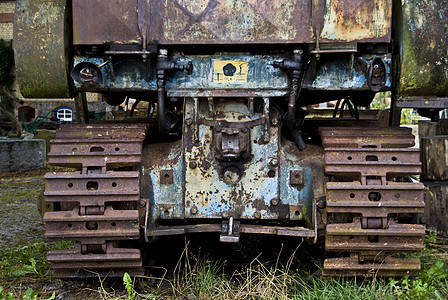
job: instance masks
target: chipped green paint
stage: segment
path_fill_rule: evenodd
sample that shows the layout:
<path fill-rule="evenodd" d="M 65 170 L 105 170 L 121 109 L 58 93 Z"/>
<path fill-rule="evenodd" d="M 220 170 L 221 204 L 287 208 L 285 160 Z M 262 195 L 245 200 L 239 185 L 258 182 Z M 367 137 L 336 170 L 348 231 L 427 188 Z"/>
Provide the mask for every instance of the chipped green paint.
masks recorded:
<path fill-rule="evenodd" d="M 402 8 L 403 19 L 402 28 L 401 55 L 402 54 L 400 83 L 399 88 L 399 93 L 401 97 L 414 96 L 425 96 L 448 97 L 448 39 L 446 39 L 446 34 L 448 27 L 448 1 L 445 0 L 439 1 L 430 0 L 426 1 L 415 1 L 403 1 Z"/>
<path fill-rule="evenodd" d="M 33 98 L 62 98 L 69 97 L 69 84 L 67 75 L 68 65 L 68 41 L 69 37 L 67 25 L 68 14 L 65 0 L 55 0 L 51 1 L 43 0 L 20 0 L 17 2 L 14 32 L 14 44 L 17 79 L 23 96 Z"/>

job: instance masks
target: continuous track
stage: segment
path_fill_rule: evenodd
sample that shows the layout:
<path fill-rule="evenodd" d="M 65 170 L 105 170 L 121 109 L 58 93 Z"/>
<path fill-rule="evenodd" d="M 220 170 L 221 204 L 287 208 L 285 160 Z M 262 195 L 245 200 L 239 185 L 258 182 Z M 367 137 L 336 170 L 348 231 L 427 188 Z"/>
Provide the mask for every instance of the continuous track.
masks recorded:
<path fill-rule="evenodd" d="M 420 183 L 404 182 L 398 178 L 420 173 L 419 149 L 411 148 L 414 144 L 414 137 L 408 128 L 355 128 L 339 127 L 337 128 L 320 128 L 325 154 L 325 170 L 327 174 L 333 175 L 341 181 L 327 183 L 326 193 L 328 220 L 326 227 L 326 251 L 343 252 L 347 257 L 329 258 L 324 261 L 323 276 L 368 276 L 372 275 L 385 276 L 394 276 L 415 275 L 421 267 L 418 259 L 393 257 L 398 253 L 423 250 L 424 225 L 418 224 L 418 215 L 424 212 L 424 186 Z"/>
<path fill-rule="evenodd" d="M 134 275 L 143 274 L 141 253 L 139 249 L 126 248 L 124 241 L 136 240 L 140 238 L 140 224 L 138 207 L 140 198 L 140 174 L 138 170 L 141 160 L 142 145 L 146 132 L 146 126 L 141 124 L 109 124 L 75 125 L 61 125 L 57 131 L 55 140 L 51 140 L 51 150 L 48 155 L 50 164 L 78 168 L 77 172 L 46 173 L 45 199 L 47 207 L 53 210 L 45 212 L 44 219 L 46 226 L 45 236 L 47 240 L 59 240 L 76 241 L 74 249 L 49 251 L 47 257 L 56 277 L 62 278 L 73 277 L 89 277 L 101 275 L 121 276 L 125 271 Z"/>

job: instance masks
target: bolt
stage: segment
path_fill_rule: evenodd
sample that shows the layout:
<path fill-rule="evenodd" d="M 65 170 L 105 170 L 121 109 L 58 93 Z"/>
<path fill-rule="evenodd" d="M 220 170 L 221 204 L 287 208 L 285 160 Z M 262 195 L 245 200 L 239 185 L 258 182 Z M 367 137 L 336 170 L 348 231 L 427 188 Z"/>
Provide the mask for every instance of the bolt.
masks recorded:
<path fill-rule="evenodd" d="M 273 118 L 271 121 L 271 123 L 273 126 L 277 126 L 279 124 L 279 120 L 277 118 Z"/>
<path fill-rule="evenodd" d="M 326 201 L 323 199 L 321 199 L 317 201 L 317 207 L 321 209 L 325 208 L 326 206 Z"/>
<path fill-rule="evenodd" d="M 227 211 L 223 211 L 225 212 L 222 212 L 222 217 L 224 218 L 228 218 L 229 214 Z"/>
<path fill-rule="evenodd" d="M 280 200 L 278 198 L 274 198 L 272 199 L 271 200 L 271 205 L 276 206 L 279 204 Z"/>
<path fill-rule="evenodd" d="M 420 217 L 420 221 L 422 224 L 426 224 L 427 222 L 427 217 L 426 216 L 422 216 Z"/>
<path fill-rule="evenodd" d="M 188 125 L 192 125 L 193 122 L 191 118 L 189 117 L 185 119 L 186 124 Z"/>
<path fill-rule="evenodd" d="M 258 211 L 257 210 L 254 214 L 254 217 L 257 219 L 261 218 L 261 213 Z"/>
<path fill-rule="evenodd" d="M 276 166 L 277 166 L 279 162 L 277 158 L 273 158 L 272 160 L 271 158 L 270 165 L 275 167 Z"/>
<path fill-rule="evenodd" d="M 189 164 L 189 166 L 191 169 L 195 169 L 197 167 L 197 163 L 193 161 L 192 160 Z"/>
<path fill-rule="evenodd" d="M 139 203 L 139 204 L 141 207 L 145 207 L 146 206 L 146 202 L 144 200 L 140 200 Z"/>
<path fill-rule="evenodd" d="M 267 134 L 263 137 L 263 141 L 266 143 L 268 143 L 270 141 L 269 134 Z"/>
<path fill-rule="evenodd" d="M 193 206 L 192 206 L 190 210 L 191 214 L 195 215 L 196 213 L 197 215 L 198 209 L 195 205 Z"/>

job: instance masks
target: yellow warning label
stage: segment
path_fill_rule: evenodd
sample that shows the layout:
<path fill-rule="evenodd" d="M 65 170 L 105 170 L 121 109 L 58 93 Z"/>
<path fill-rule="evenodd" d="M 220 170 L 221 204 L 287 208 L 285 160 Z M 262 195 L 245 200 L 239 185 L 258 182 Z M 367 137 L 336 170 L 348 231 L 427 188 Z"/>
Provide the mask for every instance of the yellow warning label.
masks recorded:
<path fill-rule="evenodd" d="M 214 70 L 213 75 L 213 79 L 215 83 L 243 83 L 247 82 L 247 61 L 226 61 L 216 60 L 213 62 Z"/>

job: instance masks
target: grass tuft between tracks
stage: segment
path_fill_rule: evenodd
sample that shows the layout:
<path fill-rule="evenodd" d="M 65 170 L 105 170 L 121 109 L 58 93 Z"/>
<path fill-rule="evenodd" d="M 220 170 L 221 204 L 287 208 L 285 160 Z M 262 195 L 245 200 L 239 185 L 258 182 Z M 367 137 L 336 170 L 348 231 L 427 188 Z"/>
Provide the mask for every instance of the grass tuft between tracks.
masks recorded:
<path fill-rule="evenodd" d="M 97 288 L 90 288 L 91 296 L 87 299 L 249 299 L 358 299 L 362 300 L 377 299 L 448 299 L 448 260 L 447 256 L 448 246 L 439 243 L 430 234 L 423 251 L 409 256 L 421 258 L 422 270 L 416 278 L 374 278 L 362 279 L 348 278 L 322 279 L 317 272 L 307 270 L 297 258 L 298 249 L 288 258 L 283 260 L 280 253 L 276 261 L 264 262 L 257 256 L 247 265 L 231 272 L 224 261 L 219 262 L 195 256 L 186 246 L 176 266 L 170 271 L 166 270 L 157 276 L 144 276 L 132 278 L 126 274 L 121 282 L 112 286 L 103 280 L 97 281 Z M 54 243 L 48 244 L 42 242 L 19 247 L 0 250 L 0 299 L 54 299 L 52 293 L 39 293 L 39 283 L 47 284 L 53 280 L 45 258 L 45 251 L 70 247 L 68 243 Z M 14 289 L 19 285 L 25 286 L 18 292 Z M 58 289 L 56 296 L 64 292 Z M 317 260 L 315 265 L 322 265 Z"/>
<path fill-rule="evenodd" d="M 171 277 L 165 275 L 158 277 L 141 277 L 128 284 L 127 288 L 134 293 L 132 299 L 352 299 L 366 300 L 373 299 L 448 299 L 448 261 L 445 250 L 437 249 L 433 247 L 425 246 L 425 250 L 411 256 L 420 258 L 422 262 L 422 269 L 418 276 L 414 278 L 405 277 L 400 279 L 388 278 L 345 278 L 323 279 L 319 276 L 319 271 L 312 274 L 300 269 L 294 256 L 290 257 L 285 264 L 281 264 L 279 258 L 276 262 L 264 263 L 255 258 L 248 266 L 229 274 L 225 270 L 225 262 L 219 263 L 198 258 L 191 254 L 186 247 Z"/>

